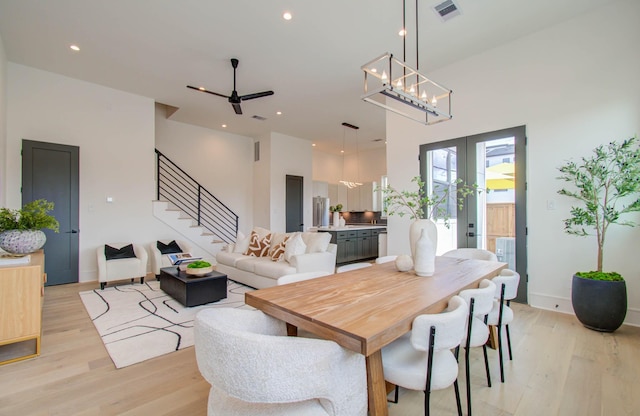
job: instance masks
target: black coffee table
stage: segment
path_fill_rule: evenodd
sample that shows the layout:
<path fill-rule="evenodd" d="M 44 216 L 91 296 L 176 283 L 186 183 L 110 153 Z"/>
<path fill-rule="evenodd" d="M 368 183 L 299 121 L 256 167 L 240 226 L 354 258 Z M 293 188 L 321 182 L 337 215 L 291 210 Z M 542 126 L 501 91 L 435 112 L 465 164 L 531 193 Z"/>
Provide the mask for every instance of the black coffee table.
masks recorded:
<path fill-rule="evenodd" d="M 213 271 L 201 277 L 186 274 L 186 272 L 182 271 L 176 266 L 160 268 L 160 289 L 162 290 L 184 306 L 189 307 L 200 305 L 217 301 L 227 297 L 227 275 Z"/>

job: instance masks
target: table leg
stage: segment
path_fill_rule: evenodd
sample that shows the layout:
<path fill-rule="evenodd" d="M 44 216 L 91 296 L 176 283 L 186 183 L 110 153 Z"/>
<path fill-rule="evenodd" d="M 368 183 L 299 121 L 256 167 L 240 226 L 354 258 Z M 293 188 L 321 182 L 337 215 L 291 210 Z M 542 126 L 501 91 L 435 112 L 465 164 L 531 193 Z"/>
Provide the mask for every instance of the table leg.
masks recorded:
<path fill-rule="evenodd" d="M 381 351 L 377 351 L 366 358 L 367 382 L 368 393 L 369 413 L 370 416 L 388 416 L 386 385 L 383 371 Z"/>
<path fill-rule="evenodd" d="M 289 323 L 286 323 L 287 333 L 288 336 L 297 336 L 297 327 Z"/>

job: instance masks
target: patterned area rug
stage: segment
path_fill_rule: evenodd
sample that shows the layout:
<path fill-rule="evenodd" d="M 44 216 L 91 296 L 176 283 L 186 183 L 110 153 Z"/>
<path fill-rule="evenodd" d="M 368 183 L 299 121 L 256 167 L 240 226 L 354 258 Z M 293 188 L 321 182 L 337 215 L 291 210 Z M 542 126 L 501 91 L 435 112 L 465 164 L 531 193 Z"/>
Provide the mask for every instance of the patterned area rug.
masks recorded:
<path fill-rule="evenodd" d="M 229 280 L 228 285 L 227 298 L 214 303 L 188 308 L 184 307 L 160 289 L 160 282 L 153 280 L 142 285 L 138 284 L 108 287 L 103 290 L 97 289 L 90 291 L 80 292 L 80 296 L 90 317 L 103 341 L 108 352 L 116 367 L 121 368 L 159 356 L 194 345 L 193 324 L 196 313 L 203 309 L 217 307 L 252 308 L 244 304 L 244 294 L 253 289 Z"/>

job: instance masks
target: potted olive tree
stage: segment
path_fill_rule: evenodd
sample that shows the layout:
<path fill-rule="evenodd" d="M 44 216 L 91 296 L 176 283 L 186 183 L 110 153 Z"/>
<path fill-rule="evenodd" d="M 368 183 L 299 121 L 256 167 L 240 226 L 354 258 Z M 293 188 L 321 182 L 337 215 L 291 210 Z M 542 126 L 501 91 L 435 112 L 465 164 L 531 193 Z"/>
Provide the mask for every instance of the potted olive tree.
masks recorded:
<path fill-rule="evenodd" d="M 596 271 L 574 273 L 572 284 L 572 303 L 576 316 L 585 327 L 599 331 L 608 332 L 614 331 L 623 323 L 627 308 L 626 282 L 618 272 L 603 272 L 604 247 L 609 226 L 615 224 L 627 226 L 636 226 L 633 222 L 624 219 L 625 214 L 640 210 L 640 149 L 637 142 L 638 138 L 634 137 L 620 142 L 614 142 L 596 147 L 590 157 L 583 157 L 579 162 L 569 161 L 559 168 L 561 175 L 558 179 L 565 181 L 571 187 L 559 189 L 558 193 L 574 199 L 579 204 L 571 207 L 570 217 L 564 220 L 564 228 L 567 233 L 579 236 L 590 236 L 595 235 L 597 244 Z"/>
<path fill-rule="evenodd" d="M 58 233 L 59 225 L 58 221 L 48 213 L 54 209 L 54 203 L 42 199 L 38 199 L 24 205 L 21 209 L 17 210 L 5 208 L 0 208 L 0 248 L 9 253 L 21 255 L 31 253 L 43 247 L 46 241 L 46 236 L 42 230 L 46 228 Z"/>

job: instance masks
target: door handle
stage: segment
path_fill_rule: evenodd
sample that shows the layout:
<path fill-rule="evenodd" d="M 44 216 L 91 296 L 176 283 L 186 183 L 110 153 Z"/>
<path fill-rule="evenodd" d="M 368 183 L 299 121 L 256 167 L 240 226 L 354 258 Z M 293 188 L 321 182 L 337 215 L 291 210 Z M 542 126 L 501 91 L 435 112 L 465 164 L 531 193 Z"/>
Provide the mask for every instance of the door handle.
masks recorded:
<path fill-rule="evenodd" d="M 74 234 L 79 233 L 79 230 L 70 230 L 72 231 L 68 231 L 65 233 L 70 233 Z"/>
<path fill-rule="evenodd" d="M 469 237 L 475 237 L 475 233 L 473 232 L 468 232 L 467 235 Z"/>

